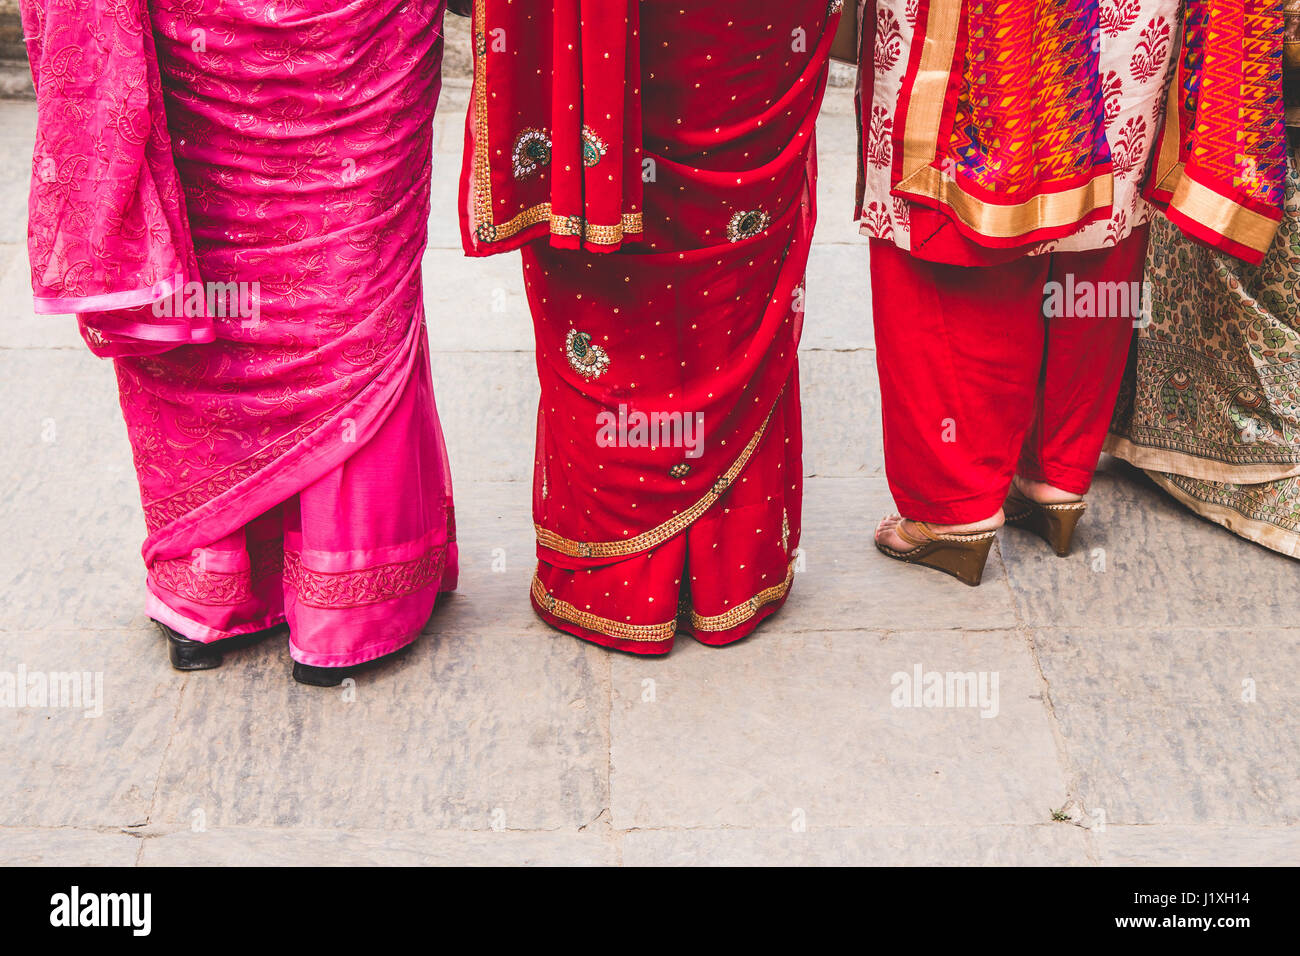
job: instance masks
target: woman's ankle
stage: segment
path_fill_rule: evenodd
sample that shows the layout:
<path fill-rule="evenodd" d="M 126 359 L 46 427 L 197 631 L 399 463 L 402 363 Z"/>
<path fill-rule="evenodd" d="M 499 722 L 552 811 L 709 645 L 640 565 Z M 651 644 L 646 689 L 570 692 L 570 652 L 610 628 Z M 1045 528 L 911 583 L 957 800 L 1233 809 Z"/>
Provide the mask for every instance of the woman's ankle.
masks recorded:
<path fill-rule="evenodd" d="M 977 521 L 962 523 L 953 523 L 949 524 L 932 522 L 925 522 L 929 527 L 935 530 L 950 533 L 962 533 L 995 530 L 1001 527 L 1005 522 L 1005 514 L 1000 506 L 993 515 Z"/>
<path fill-rule="evenodd" d="M 1028 499 L 1040 504 L 1056 504 L 1074 502 L 1082 499 L 1082 495 L 1052 485 L 1045 481 L 1028 479 L 1016 474 L 1012 483 L 1015 490 Z"/>

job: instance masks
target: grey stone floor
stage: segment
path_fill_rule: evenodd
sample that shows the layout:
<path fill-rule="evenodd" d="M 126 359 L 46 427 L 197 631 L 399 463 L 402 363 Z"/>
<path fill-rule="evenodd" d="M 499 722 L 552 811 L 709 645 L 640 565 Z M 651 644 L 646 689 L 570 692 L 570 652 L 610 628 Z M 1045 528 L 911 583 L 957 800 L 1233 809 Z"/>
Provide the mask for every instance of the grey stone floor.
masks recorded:
<path fill-rule="evenodd" d="M 1075 555 L 1059 560 L 1017 532 L 1005 532 L 980 589 L 878 557 L 868 531 L 890 503 L 882 466 L 865 243 L 850 223 L 854 172 L 851 92 L 832 89 L 821 122 L 821 219 L 811 265 L 803 360 L 807 487 L 805 561 L 787 607 L 741 645 L 712 650 L 685 638 L 668 659 L 644 660 L 605 652 L 548 630 L 527 605 L 532 546 L 528 513 L 535 394 L 529 323 L 516 256 L 471 261 L 460 256 L 454 201 L 466 89 L 452 82 L 439 117 L 434 212 L 426 270 L 436 390 L 453 462 L 463 567 L 461 590 L 439 608 L 412 654 L 361 678 L 354 697 L 292 684 L 285 644 L 272 640 L 205 674 L 175 674 L 141 608 L 143 525 L 110 366 L 83 349 L 71 319 L 32 316 L 23 240 L 33 106 L 0 102 L 0 373 L 7 413 L 0 417 L 4 491 L 0 499 L 0 670 L 103 672 L 103 716 L 68 709 L 0 708 L 0 862 L 57 864 L 416 863 L 682 864 L 687 863 L 1077 864 L 1292 863 L 1300 861 L 1300 595 L 1297 565 L 1202 522 L 1113 462 L 1103 465 Z M 971 672 L 998 679 L 997 714 L 967 707 L 894 707 L 893 674 Z M 492 572 L 494 549 L 505 549 L 506 571 Z"/>

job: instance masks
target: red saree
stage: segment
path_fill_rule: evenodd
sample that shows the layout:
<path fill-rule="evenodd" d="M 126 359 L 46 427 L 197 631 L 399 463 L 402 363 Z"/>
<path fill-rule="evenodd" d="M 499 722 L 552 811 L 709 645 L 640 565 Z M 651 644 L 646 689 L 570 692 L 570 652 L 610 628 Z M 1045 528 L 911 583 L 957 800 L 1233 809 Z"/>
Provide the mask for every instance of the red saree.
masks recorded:
<path fill-rule="evenodd" d="M 788 594 L 799 537 L 802 475 L 797 361 L 805 270 L 815 217 L 814 121 L 821 101 L 839 6 L 820 0 L 793 3 L 762 0 L 731 10 L 664 2 L 618 3 L 560 2 L 541 54 L 521 56 L 490 39 L 520 35 L 515 4 L 482 0 L 475 4 L 476 69 L 461 202 L 467 252 L 487 254 L 520 245 L 536 334 L 541 391 L 533 498 L 539 562 L 531 593 L 536 611 L 555 627 L 606 646 L 642 654 L 667 653 L 679 629 L 713 645 L 736 641 L 781 606 Z"/>

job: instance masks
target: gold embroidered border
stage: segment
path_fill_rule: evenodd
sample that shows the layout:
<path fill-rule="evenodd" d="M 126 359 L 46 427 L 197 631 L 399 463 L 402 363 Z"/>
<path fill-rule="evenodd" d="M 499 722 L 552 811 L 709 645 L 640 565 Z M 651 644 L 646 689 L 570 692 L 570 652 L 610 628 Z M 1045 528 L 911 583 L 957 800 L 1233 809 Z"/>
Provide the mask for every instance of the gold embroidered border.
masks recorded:
<path fill-rule="evenodd" d="M 601 245 L 614 245 L 620 243 L 626 235 L 638 235 L 644 232 L 642 213 L 623 214 L 619 223 L 608 225 L 585 223 L 578 216 L 563 216 L 553 213 L 549 202 L 543 202 L 525 210 L 506 222 L 494 224 L 485 219 L 475 232 L 482 241 L 497 242 L 507 239 L 538 223 L 549 221 L 551 233 L 557 235 L 580 236 L 589 243 Z"/>
<path fill-rule="evenodd" d="M 474 68 L 473 91 L 474 121 L 473 196 L 474 228 L 475 234 L 486 225 L 490 227 L 492 215 L 488 129 L 487 82 L 486 0 L 474 0 Z"/>
<path fill-rule="evenodd" d="M 644 642 L 660 642 L 671 638 L 676 634 L 677 620 L 648 625 L 635 625 L 610 619 L 582 610 L 550 594 L 535 572 L 532 583 L 532 596 L 547 613 L 596 633 L 624 640 Z M 704 616 L 690 611 L 691 626 L 696 630 L 717 632 L 732 629 L 752 619 L 764 607 L 781 599 L 788 593 L 794 574 L 794 564 L 792 560 L 783 582 L 765 589 L 739 605 L 720 615 Z"/>
<path fill-rule="evenodd" d="M 794 574 L 794 564 L 792 560 L 789 567 L 784 581 L 763 590 L 746 601 L 722 614 L 713 616 L 701 616 L 692 609 L 690 617 L 692 628 L 702 631 L 724 631 L 738 626 L 753 618 L 764 606 L 782 599 L 788 593 Z"/>
<path fill-rule="evenodd" d="M 535 572 L 532 583 L 532 596 L 541 607 L 554 616 L 602 635 L 631 641 L 658 642 L 672 638 L 677 630 L 677 619 L 650 625 L 635 625 L 606 618 L 581 610 L 549 593 Z"/>
<path fill-rule="evenodd" d="M 1175 169 L 1177 180 L 1168 206 L 1214 233 L 1241 244 L 1261 253 L 1266 253 L 1280 224 L 1279 220 L 1271 219 L 1215 192 L 1185 174 L 1181 163 Z"/>
<path fill-rule="evenodd" d="M 584 542 L 566 538 L 537 524 L 535 529 L 538 545 L 568 556 L 585 557 L 615 557 L 638 553 L 670 539 L 692 523 L 721 497 L 745 466 L 760 442 L 783 395 L 782 388 L 765 419 L 738 457 L 705 495 L 684 511 L 658 526 L 624 541 Z"/>
<path fill-rule="evenodd" d="M 552 211 L 550 202 L 539 203 L 500 223 L 493 222 L 487 93 L 486 3 L 481 0 L 474 2 L 474 74 L 473 87 L 474 121 L 474 148 L 472 180 L 473 232 L 482 242 L 497 242 L 505 240 L 538 223 L 549 221 L 552 234 L 560 235 L 579 235 L 587 242 L 598 245 L 617 245 L 628 234 L 639 235 L 644 232 L 643 213 L 625 213 L 615 224 L 595 224 L 582 222 L 580 217 L 555 215 Z"/>
<path fill-rule="evenodd" d="M 1070 225 L 1113 202 L 1113 178 L 1109 174 L 1063 192 L 1035 196 L 1024 202 L 1012 205 L 988 203 L 962 191 L 953 180 L 947 179 L 932 164 L 938 153 L 943 108 L 954 58 L 963 0 L 930 0 L 920 58 L 904 118 L 902 172 L 896 191 L 932 198 L 952 209 L 962 222 L 981 235 L 993 238 L 1012 238 L 1044 228 Z"/>

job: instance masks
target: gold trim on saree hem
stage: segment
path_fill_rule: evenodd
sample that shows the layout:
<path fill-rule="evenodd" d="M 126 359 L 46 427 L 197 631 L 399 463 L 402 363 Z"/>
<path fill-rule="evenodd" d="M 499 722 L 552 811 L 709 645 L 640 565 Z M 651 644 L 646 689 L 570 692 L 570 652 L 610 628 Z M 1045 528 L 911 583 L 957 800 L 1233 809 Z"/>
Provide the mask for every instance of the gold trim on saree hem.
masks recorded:
<path fill-rule="evenodd" d="M 1167 209 L 1176 210 L 1213 233 L 1263 254 L 1267 252 L 1280 224 L 1280 219 L 1273 219 L 1256 212 L 1228 198 L 1222 196 L 1186 175 L 1184 165 L 1179 163 L 1172 174 L 1175 179 Z"/>
<path fill-rule="evenodd" d="M 532 596 L 539 606 L 552 616 L 608 637 L 641 642 L 660 642 L 673 638 L 677 628 L 676 618 L 666 622 L 647 625 L 638 625 L 613 620 L 582 610 L 556 597 L 547 590 L 535 572 L 532 583 Z"/>
<path fill-rule="evenodd" d="M 474 2 L 475 57 L 472 93 L 474 134 L 472 170 L 472 232 L 482 243 L 502 242 L 539 223 L 549 222 L 552 235 L 577 236 L 594 245 L 618 245 L 627 236 L 644 234 L 643 213 L 622 213 L 619 222 L 611 224 L 589 223 L 580 216 L 554 214 L 549 200 L 527 208 L 500 224 L 493 221 L 493 213 L 489 143 L 487 91 L 486 3 Z"/>
<path fill-rule="evenodd" d="M 721 497 L 744 468 L 761 441 L 784 393 L 783 387 L 764 420 L 735 461 L 721 477 L 715 481 L 708 492 L 687 509 L 652 529 L 622 541 L 583 542 L 567 538 L 535 523 L 536 538 L 539 546 L 572 557 L 618 557 L 639 553 L 671 539 L 691 524 Z"/>
<path fill-rule="evenodd" d="M 691 626 L 694 630 L 712 632 L 730 630 L 752 619 L 763 607 L 781 600 L 788 594 L 794 576 L 794 561 L 790 562 L 784 581 L 763 590 L 746 601 L 724 613 L 712 616 L 701 616 L 692 609 L 690 615 Z"/>
<path fill-rule="evenodd" d="M 547 591 L 536 572 L 533 577 L 531 590 L 532 596 L 539 606 L 554 617 L 607 637 L 640 642 L 661 642 L 673 638 L 679 625 L 677 619 L 656 624 L 638 625 L 606 618 L 577 608 Z M 692 630 L 703 632 L 720 632 L 733 629 L 753 619 L 765 607 L 781 600 L 788 594 L 794 575 L 794 560 L 789 565 L 785 579 L 780 583 L 767 588 L 722 614 L 710 616 L 699 615 L 692 609 L 689 613 Z M 678 610 L 684 615 L 687 610 L 684 606 Z"/>
<path fill-rule="evenodd" d="M 904 121 L 901 178 L 892 191 L 934 199 L 948 208 L 967 226 L 982 236 L 1001 239 L 1014 238 L 1048 228 L 1068 226 L 1113 203 L 1114 178 L 1110 173 L 1090 179 L 1087 183 L 1059 192 L 1040 194 L 1014 205 L 989 203 L 961 190 L 957 182 L 932 166 L 938 154 L 943 111 L 955 55 L 963 0 L 930 0 L 918 66 L 907 103 Z"/>

